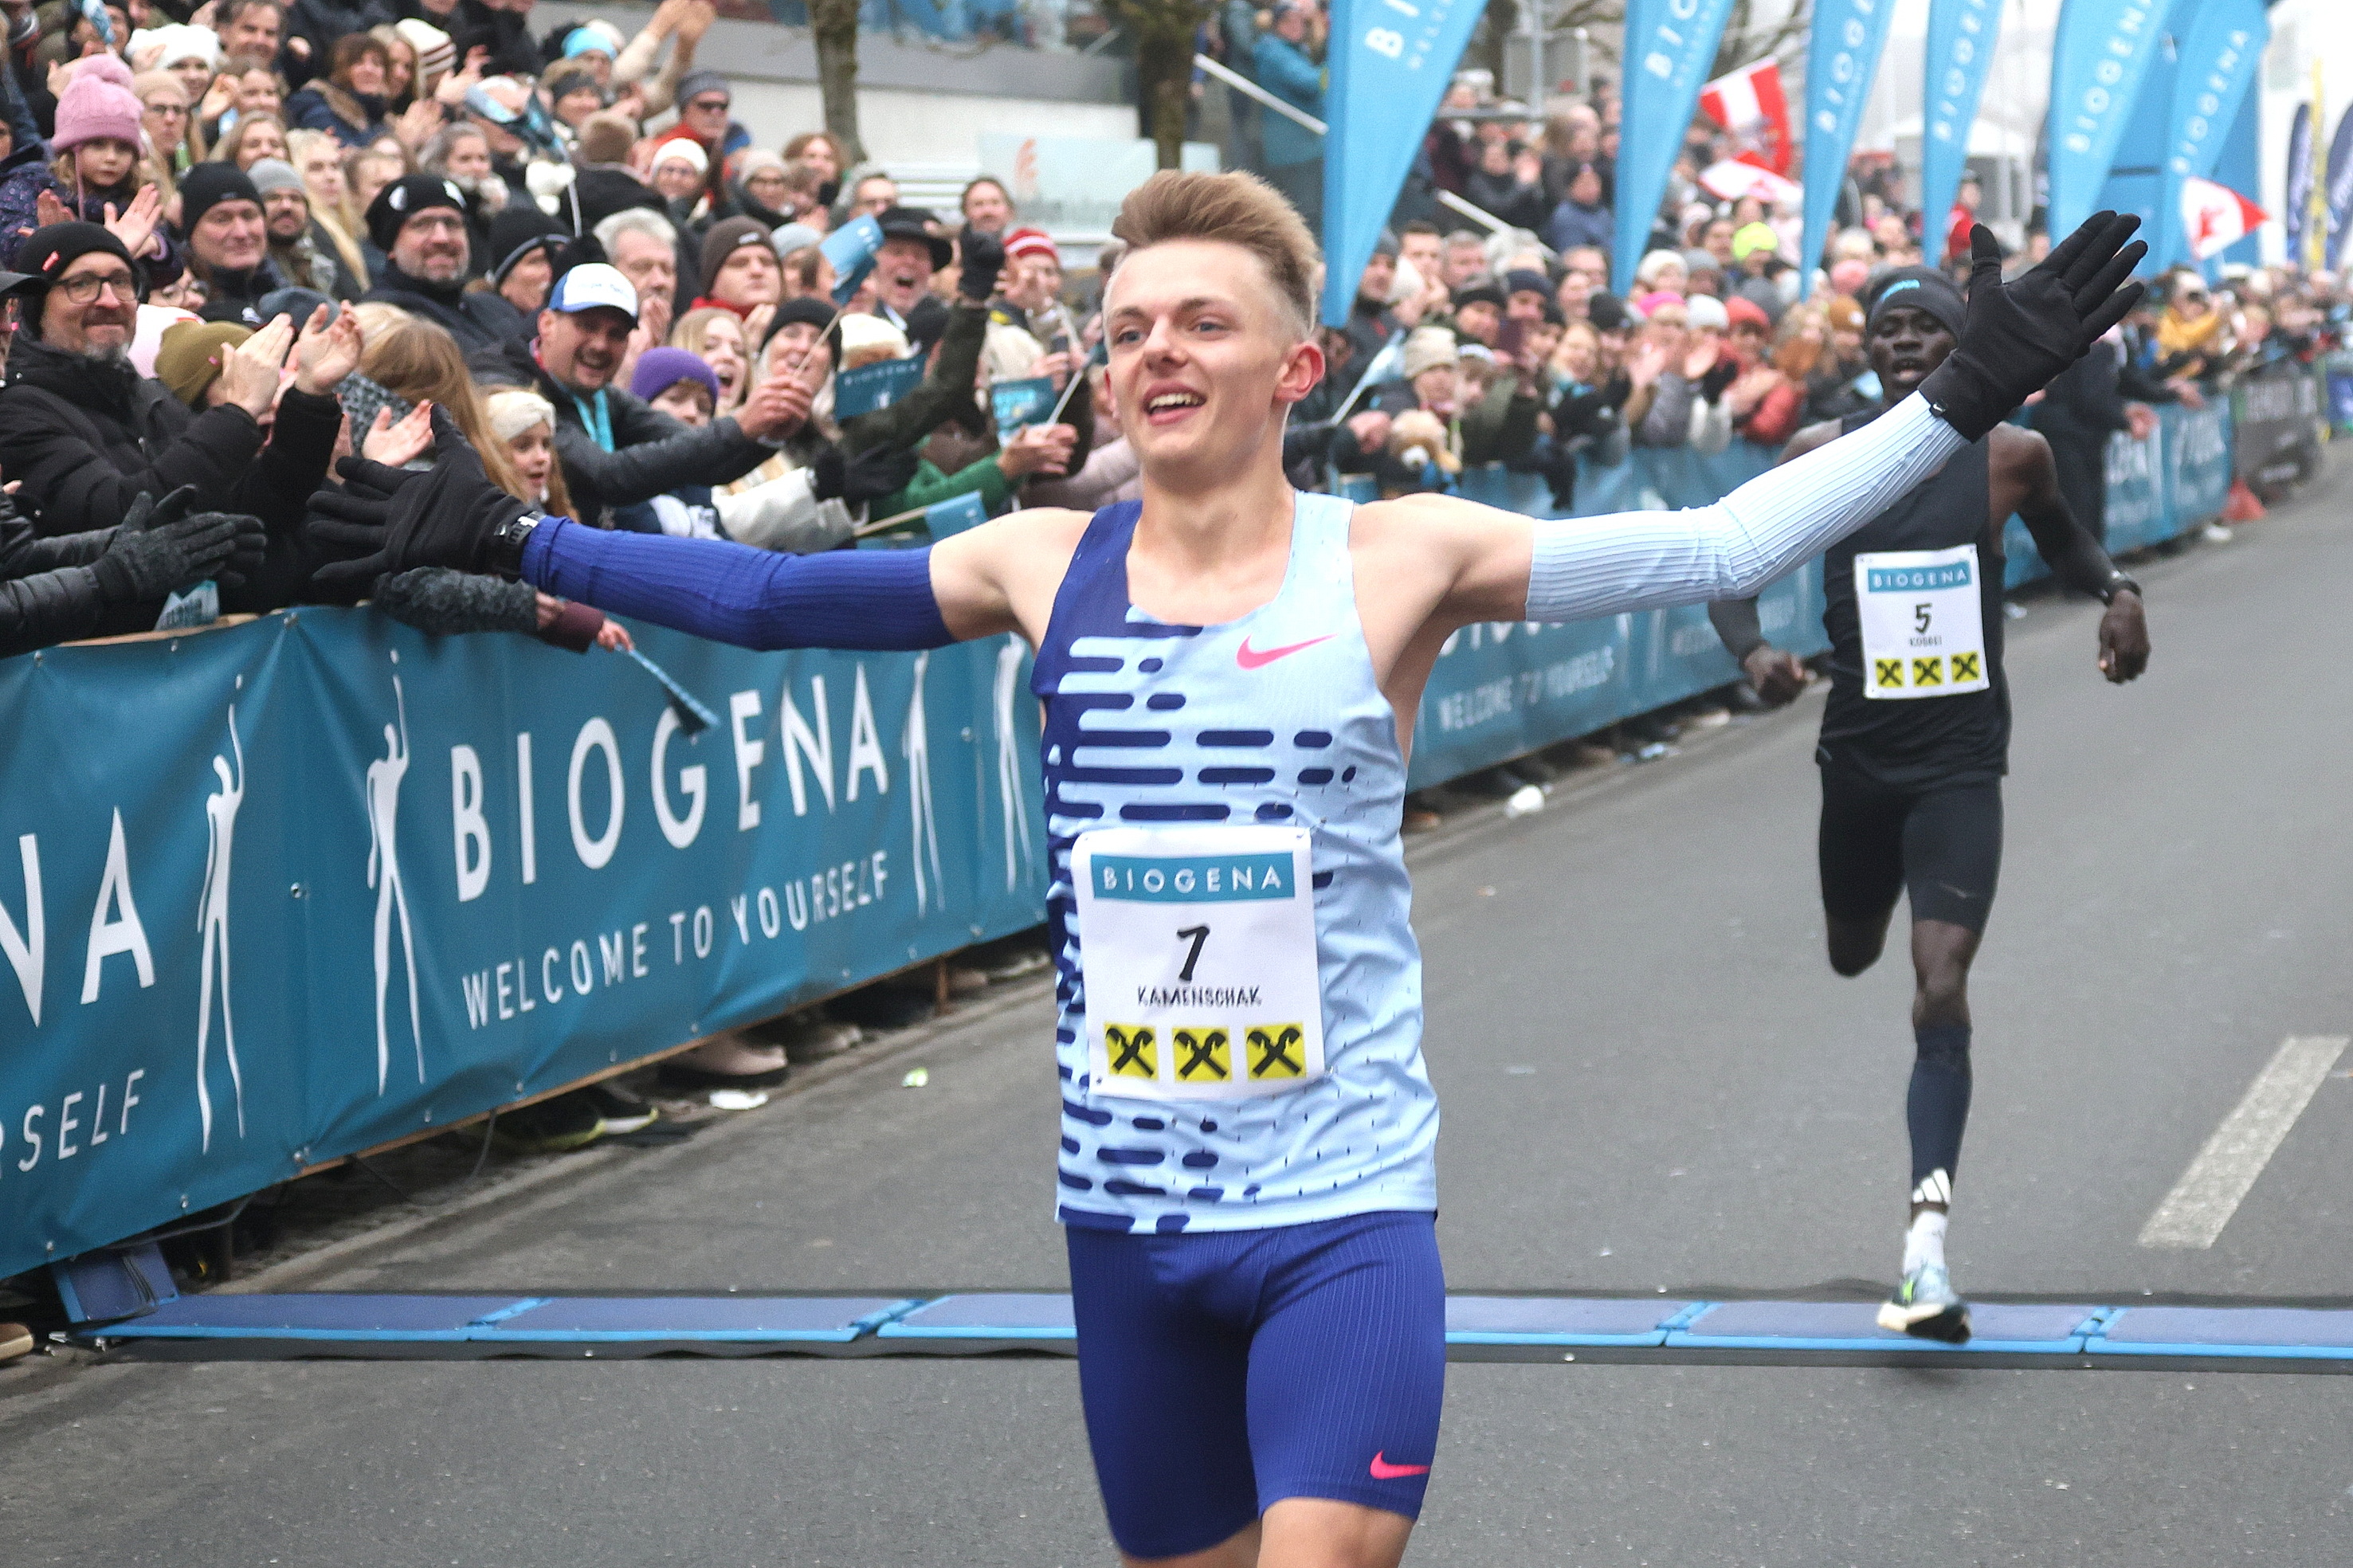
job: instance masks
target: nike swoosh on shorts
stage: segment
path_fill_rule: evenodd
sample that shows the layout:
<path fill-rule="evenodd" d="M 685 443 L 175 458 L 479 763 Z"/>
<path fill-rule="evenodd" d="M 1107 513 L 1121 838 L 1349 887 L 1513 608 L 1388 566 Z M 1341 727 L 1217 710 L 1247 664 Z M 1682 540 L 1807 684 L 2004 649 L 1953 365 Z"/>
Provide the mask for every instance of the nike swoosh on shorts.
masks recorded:
<path fill-rule="evenodd" d="M 1397 1465 L 1386 1462 L 1384 1451 L 1377 1454 L 1370 1462 L 1369 1472 L 1374 1479 L 1386 1480 L 1428 1475 L 1432 1468 L 1428 1465 Z"/>
<path fill-rule="evenodd" d="M 1242 669 L 1254 669 L 1331 638 L 1335 634 L 1326 634 L 1271 650 L 1253 650 L 1246 636 L 1237 649 L 1237 663 Z"/>

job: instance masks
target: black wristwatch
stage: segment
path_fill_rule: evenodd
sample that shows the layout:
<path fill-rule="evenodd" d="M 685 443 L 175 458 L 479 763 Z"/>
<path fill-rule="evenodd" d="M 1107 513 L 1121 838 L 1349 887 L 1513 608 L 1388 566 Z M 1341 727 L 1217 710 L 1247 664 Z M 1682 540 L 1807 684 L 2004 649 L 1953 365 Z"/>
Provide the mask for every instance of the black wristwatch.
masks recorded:
<path fill-rule="evenodd" d="M 2111 576 L 2102 589 L 2100 595 L 2104 604 L 2113 604 L 2116 594 L 2124 590 L 2130 590 L 2138 597 L 2146 598 L 2142 589 L 2137 579 L 2121 571 L 2112 571 Z"/>
<path fill-rule="evenodd" d="M 484 565 L 489 572 L 512 578 L 521 578 L 521 554 L 533 529 L 545 521 L 545 513 L 535 509 L 521 513 L 500 525 L 490 536 L 484 546 Z"/>

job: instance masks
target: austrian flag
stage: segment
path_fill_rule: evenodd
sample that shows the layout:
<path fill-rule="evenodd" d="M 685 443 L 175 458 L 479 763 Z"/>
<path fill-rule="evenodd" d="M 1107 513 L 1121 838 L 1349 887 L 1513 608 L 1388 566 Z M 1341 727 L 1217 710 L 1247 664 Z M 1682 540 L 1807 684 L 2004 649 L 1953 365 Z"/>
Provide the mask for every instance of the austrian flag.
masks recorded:
<path fill-rule="evenodd" d="M 1794 142 L 1777 59 L 1768 58 L 1706 83 L 1699 98 L 1700 109 L 1720 127 L 1746 137 L 1762 156 L 1752 160 L 1779 174 L 1788 175 L 1794 161 Z"/>

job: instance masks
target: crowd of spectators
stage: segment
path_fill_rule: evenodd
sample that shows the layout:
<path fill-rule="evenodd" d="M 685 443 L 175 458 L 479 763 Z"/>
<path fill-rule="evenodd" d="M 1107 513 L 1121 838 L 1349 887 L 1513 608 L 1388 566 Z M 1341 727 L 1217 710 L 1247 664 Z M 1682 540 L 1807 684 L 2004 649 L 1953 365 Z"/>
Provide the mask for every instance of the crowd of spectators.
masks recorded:
<path fill-rule="evenodd" d="M 852 163 L 825 131 L 804 130 L 771 151 L 736 119 L 731 81 L 697 55 L 714 15 L 707 0 L 664 0 L 633 35 L 602 19 L 533 31 L 515 0 L 0 0 L 9 58 L 0 76 L 0 651 L 359 596 L 431 632 L 512 629 L 579 649 L 628 646 L 620 626 L 519 585 L 438 573 L 354 584 L 316 515 L 344 456 L 422 467 L 441 409 L 514 495 L 591 524 L 812 552 L 921 521 L 944 501 L 1091 507 L 1137 494 L 1137 462 L 1101 405 L 1098 303 L 1117 245 L 1076 270 L 993 178 L 973 179 L 953 214 L 905 205 L 887 169 Z M 1770 446 L 1871 402 L 1862 304 L 1875 276 L 1922 260 L 1921 221 L 1878 175 L 1853 182 L 1851 218 L 1816 266 L 1801 266 L 1790 205 L 1713 194 L 1701 175 L 1729 149 L 1702 122 L 1677 163 L 1630 289 L 1610 289 L 1619 105 L 1603 88 L 1538 120 L 1467 71 L 1451 88 L 1342 327 L 1321 329 L 1331 373 L 1293 417 L 1285 455 L 1303 487 L 1367 475 L 1384 495 L 1452 489 L 1464 468 L 1493 464 L 1544 478 L 1557 508 L 1573 508 L 1580 464 L 1620 462 L 1631 447 Z M 2035 415 L 2056 442 L 2100 443 L 2162 401 L 2197 402 L 2232 373 L 2328 349 L 2345 302 L 2329 280 L 2254 272 L 2219 292 L 2184 272 Z M 1320 112 L 1326 19 L 1313 0 L 1258 10 L 1234 0 L 1205 24 L 1202 45 L 1301 113 Z M 1315 216 L 1320 140 L 1238 92 L 1228 106 L 1228 152 Z M 733 1039 L 674 1065 L 682 1081 L 755 1085 L 783 1070 L 782 1046 Z M 923 367 L 888 400 L 836 401 L 844 375 L 909 360 Z M 999 427 L 991 388 L 1044 383 L 1055 412 Z M 871 220 L 871 270 L 839 279 L 830 237 Z M 1472 224 L 1440 192 L 1492 216 Z"/>

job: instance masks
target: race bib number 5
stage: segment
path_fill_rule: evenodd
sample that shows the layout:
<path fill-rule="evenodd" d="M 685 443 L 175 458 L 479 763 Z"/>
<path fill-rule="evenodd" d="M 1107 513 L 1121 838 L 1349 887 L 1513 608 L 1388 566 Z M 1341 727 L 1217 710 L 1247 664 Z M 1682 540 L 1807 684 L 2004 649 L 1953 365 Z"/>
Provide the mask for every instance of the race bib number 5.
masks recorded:
<path fill-rule="evenodd" d="M 1863 553 L 1854 557 L 1853 571 L 1862 643 L 1865 696 L 1876 700 L 1918 700 L 1963 694 L 1988 689 L 1978 552 L 1974 544 L 1941 551 Z"/>
<path fill-rule="evenodd" d="M 1254 825 L 1105 828 L 1081 835 L 1071 851 L 1093 1093 L 1164 1100 L 1229 1100 L 1285 1091 L 1324 1076 L 1324 1056 L 1309 833 L 1301 827 Z"/>

